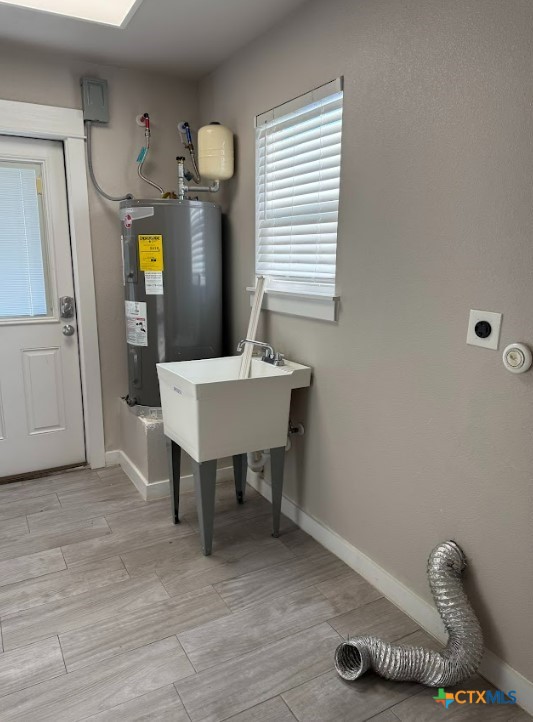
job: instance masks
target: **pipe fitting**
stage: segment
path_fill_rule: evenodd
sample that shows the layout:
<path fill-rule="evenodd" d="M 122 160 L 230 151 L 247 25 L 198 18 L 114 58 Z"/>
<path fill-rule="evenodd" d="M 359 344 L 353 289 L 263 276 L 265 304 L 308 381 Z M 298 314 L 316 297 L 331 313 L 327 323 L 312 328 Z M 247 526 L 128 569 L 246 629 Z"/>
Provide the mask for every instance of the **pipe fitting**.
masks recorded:
<path fill-rule="evenodd" d="M 263 451 L 249 452 L 247 455 L 247 460 L 248 466 L 252 472 L 257 473 L 261 473 L 264 469 L 271 453 L 267 450 L 261 450 Z"/>
<path fill-rule="evenodd" d="M 339 645 L 335 653 L 335 666 L 342 679 L 353 681 L 370 669 L 386 679 L 398 681 L 415 681 L 431 687 L 444 687 L 454 685 L 471 676 L 478 670 L 483 652 L 483 639 L 480 624 L 464 591 L 461 578 L 466 565 L 466 558 L 460 547 L 454 541 L 447 541 L 434 548 L 429 557 L 427 570 L 429 583 L 434 600 L 449 636 L 446 648 L 441 652 L 409 645 L 392 644 L 373 636 L 361 636 L 349 639 Z"/>

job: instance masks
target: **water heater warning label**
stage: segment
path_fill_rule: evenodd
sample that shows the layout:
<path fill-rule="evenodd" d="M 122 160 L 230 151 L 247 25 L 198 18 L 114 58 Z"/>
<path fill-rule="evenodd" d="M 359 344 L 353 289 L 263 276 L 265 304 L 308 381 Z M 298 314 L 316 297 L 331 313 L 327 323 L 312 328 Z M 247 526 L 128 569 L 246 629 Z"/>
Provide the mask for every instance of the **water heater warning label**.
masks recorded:
<path fill-rule="evenodd" d="M 163 235 L 138 235 L 139 255 L 139 266 L 141 271 L 146 271 L 161 272 L 164 270 L 163 263 Z"/>
<path fill-rule="evenodd" d="M 145 289 L 146 295 L 163 295 L 163 272 L 157 272 L 145 271 L 144 275 L 145 277 Z"/>
<path fill-rule="evenodd" d="M 127 343 L 134 346 L 148 346 L 147 329 L 146 302 L 125 301 L 126 331 L 127 329 Z"/>

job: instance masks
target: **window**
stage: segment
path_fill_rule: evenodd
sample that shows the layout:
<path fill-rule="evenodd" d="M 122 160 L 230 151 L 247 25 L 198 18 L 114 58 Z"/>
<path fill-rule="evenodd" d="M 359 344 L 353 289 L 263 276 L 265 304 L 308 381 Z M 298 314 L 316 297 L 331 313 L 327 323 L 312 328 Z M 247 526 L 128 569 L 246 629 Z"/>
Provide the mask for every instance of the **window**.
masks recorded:
<path fill-rule="evenodd" d="M 0 162 L 0 319 L 46 316 L 50 311 L 47 299 L 47 268 L 45 254 L 40 190 L 41 182 L 41 165 L 21 162 Z"/>
<path fill-rule="evenodd" d="M 267 290 L 296 294 L 330 297 L 335 296 L 337 234 L 340 176 L 343 97 L 342 86 L 340 78 L 256 118 L 256 274 L 268 277 Z"/>

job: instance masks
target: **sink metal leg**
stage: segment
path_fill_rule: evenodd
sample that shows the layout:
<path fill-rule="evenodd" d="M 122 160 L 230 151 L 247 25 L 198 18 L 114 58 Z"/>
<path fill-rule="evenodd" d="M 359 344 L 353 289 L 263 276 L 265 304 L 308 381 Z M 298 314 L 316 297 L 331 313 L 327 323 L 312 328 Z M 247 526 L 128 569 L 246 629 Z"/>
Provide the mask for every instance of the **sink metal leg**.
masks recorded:
<path fill-rule="evenodd" d="M 195 484 L 195 492 L 198 518 L 202 547 L 204 555 L 209 556 L 212 550 L 213 530 L 215 502 L 216 473 L 217 467 L 217 459 L 201 462 L 192 461 L 192 467 Z"/>
<path fill-rule="evenodd" d="M 272 506 L 273 520 L 273 532 L 272 536 L 277 538 L 279 535 L 282 497 L 284 475 L 285 447 L 270 448 L 271 472 Z"/>
<path fill-rule="evenodd" d="M 181 447 L 174 442 L 170 440 L 167 446 L 168 458 L 169 476 L 172 520 L 174 524 L 180 523 L 179 516 L 180 473 L 181 451 Z"/>
<path fill-rule="evenodd" d="M 245 495 L 247 471 L 247 453 L 233 455 L 233 464 L 236 495 L 238 503 L 243 504 Z"/>

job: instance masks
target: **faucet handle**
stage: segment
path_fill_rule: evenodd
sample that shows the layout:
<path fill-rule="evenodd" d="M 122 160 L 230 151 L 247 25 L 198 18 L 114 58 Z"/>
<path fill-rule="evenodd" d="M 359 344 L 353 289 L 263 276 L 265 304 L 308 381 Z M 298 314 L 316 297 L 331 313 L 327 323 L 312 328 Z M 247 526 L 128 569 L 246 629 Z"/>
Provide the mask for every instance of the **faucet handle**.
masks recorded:
<path fill-rule="evenodd" d="M 285 355 L 279 352 L 275 352 L 275 353 L 273 361 L 273 365 L 277 366 L 281 366 L 285 365 L 284 358 L 285 360 Z"/>

